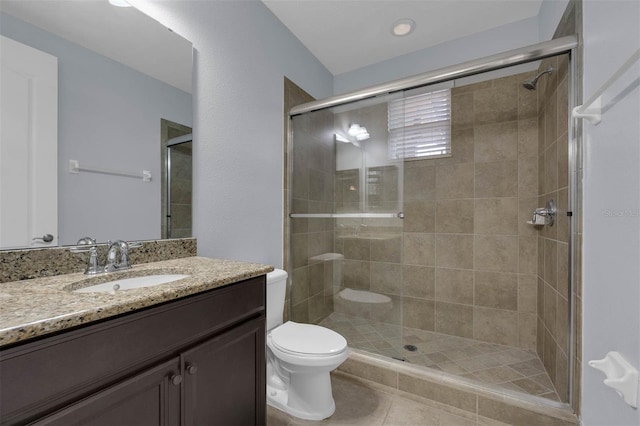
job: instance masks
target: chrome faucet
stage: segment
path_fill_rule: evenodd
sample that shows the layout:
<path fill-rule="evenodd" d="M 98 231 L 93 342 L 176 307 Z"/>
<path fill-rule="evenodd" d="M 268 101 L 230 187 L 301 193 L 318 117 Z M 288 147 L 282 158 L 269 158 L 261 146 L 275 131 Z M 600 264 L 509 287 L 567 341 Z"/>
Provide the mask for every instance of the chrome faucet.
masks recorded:
<path fill-rule="evenodd" d="M 131 267 L 128 256 L 128 252 L 130 248 L 140 247 L 142 244 L 139 242 L 128 243 L 122 240 L 117 240 L 113 242 L 108 241 L 109 247 L 107 254 L 106 263 L 104 267 L 104 272 L 112 272 L 116 270 L 123 270 L 130 269 Z M 118 259 L 117 254 L 118 250 L 120 253 L 119 261 L 115 262 Z"/>
<path fill-rule="evenodd" d="M 107 241 L 108 248 L 105 265 L 101 266 L 99 262 L 97 250 L 98 245 L 95 240 L 89 237 L 84 237 L 77 241 L 77 246 L 70 249 L 73 253 L 84 252 L 89 252 L 89 262 L 84 274 L 91 275 L 112 272 L 119 270 L 125 270 L 131 268 L 128 255 L 129 249 L 132 248 L 141 247 L 143 243 L 137 242 L 128 243 L 122 240 L 117 240 L 113 242 Z"/>
<path fill-rule="evenodd" d="M 90 255 L 89 256 L 88 265 L 85 270 L 85 274 L 90 275 L 94 275 L 102 272 L 101 268 L 99 264 L 97 249 L 97 245 L 95 239 L 88 237 L 84 237 L 79 239 L 77 243 L 77 247 L 71 248 L 71 252 L 84 252 L 88 251 Z M 86 247 L 80 247 L 82 246 L 88 246 Z"/>
<path fill-rule="evenodd" d="M 128 260 L 128 246 L 126 242 L 121 240 L 117 240 L 113 242 L 108 242 L 109 246 L 107 254 L 106 261 L 104 268 L 104 272 L 112 272 L 118 269 L 128 269 L 131 267 Z M 116 263 L 118 250 L 120 253 L 120 259 L 118 263 Z"/>

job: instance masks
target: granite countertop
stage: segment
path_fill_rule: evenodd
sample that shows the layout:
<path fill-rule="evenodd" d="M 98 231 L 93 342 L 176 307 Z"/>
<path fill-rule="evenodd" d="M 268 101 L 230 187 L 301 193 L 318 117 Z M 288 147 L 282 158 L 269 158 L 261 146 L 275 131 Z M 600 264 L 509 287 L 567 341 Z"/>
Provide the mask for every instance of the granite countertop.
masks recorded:
<path fill-rule="evenodd" d="M 98 320 L 125 313 L 223 286 L 270 272 L 274 268 L 269 265 L 196 257 L 189 257 L 171 260 L 135 265 L 129 270 L 90 277 L 82 273 L 78 273 L 10 282 L 0 284 L 0 347 Z M 119 291 L 114 293 L 72 293 L 70 290 L 116 279 L 159 274 L 189 274 L 191 277 L 158 286 Z"/>

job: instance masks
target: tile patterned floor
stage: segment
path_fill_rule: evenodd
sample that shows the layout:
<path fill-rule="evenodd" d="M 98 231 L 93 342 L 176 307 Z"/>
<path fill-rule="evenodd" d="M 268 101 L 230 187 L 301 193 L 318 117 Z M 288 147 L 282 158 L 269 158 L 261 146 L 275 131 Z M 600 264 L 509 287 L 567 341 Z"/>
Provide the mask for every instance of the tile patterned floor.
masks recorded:
<path fill-rule="evenodd" d="M 429 425 L 456 426 L 496 425 L 500 423 L 481 419 L 473 415 L 451 407 L 447 407 L 419 397 L 410 395 L 384 386 L 358 380 L 340 373 L 332 374 L 332 386 L 333 394 L 336 405 L 336 411 L 331 417 L 322 421 L 307 421 L 295 418 L 270 406 L 267 407 L 267 426 L 360 425 L 367 426 L 418 425 L 425 426 Z"/>
<path fill-rule="evenodd" d="M 338 332 L 346 338 L 350 347 L 403 360 L 411 363 L 446 372 L 504 388 L 559 401 L 556 391 L 540 359 L 535 351 L 501 345 L 384 323 L 379 323 L 357 317 L 337 313 L 333 313 L 319 324 Z M 415 351 L 406 350 L 404 345 L 414 345 Z"/>

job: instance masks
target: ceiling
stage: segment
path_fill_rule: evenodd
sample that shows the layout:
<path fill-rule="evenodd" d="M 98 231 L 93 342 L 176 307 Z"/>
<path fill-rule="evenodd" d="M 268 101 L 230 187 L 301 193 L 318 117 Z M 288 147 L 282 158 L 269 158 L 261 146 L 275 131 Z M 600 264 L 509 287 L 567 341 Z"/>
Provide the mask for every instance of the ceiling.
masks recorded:
<path fill-rule="evenodd" d="M 192 47 L 190 42 L 170 31 L 156 21 L 132 7 L 126 8 L 111 6 L 107 0 L 0 0 L 0 11 L 6 13 L 112 59 L 191 94 Z"/>
<path fill-rule="evenodd" d="M 442 43 L 538 15 L 543 0 L 261 0 L 276 16 L 325 66 L 334 75 L 343 73 Z M 394 37 L 391 32 L 392 23 L 402 18 L 409 18 L 416 22 L 415 30 L 406 37 Z"/>
<path fill-rule="evenodd" d="M 336 75 L 505 24 L 537 16 L 542 0 L 261 0 L 278 18 L 327 68 L 332 74 Z M 192 56 L 191 44 L 134 8 L 121 8 L 112 6 L 105 0 L 0 0 L 0 10 L 85 47 L 190 93 Z M 406 37 L 394 37 L 391 33 L 391 25 L 400 18 L 410 18 L 417 23 L 415 30 Z"/>

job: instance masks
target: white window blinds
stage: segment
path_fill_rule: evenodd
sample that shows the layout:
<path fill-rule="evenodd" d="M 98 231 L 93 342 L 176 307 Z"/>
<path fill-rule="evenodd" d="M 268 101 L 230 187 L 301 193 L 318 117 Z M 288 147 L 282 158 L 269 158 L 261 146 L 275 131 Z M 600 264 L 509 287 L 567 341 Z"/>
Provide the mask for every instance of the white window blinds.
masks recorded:
<path fill-rule="evenodd" d="M 451 151 L 451 89 L 445 89 L 403 98 L 389 102 L 388 107 L 389 153 L 389 159 L 405 159 L 449 155 Z"/>

